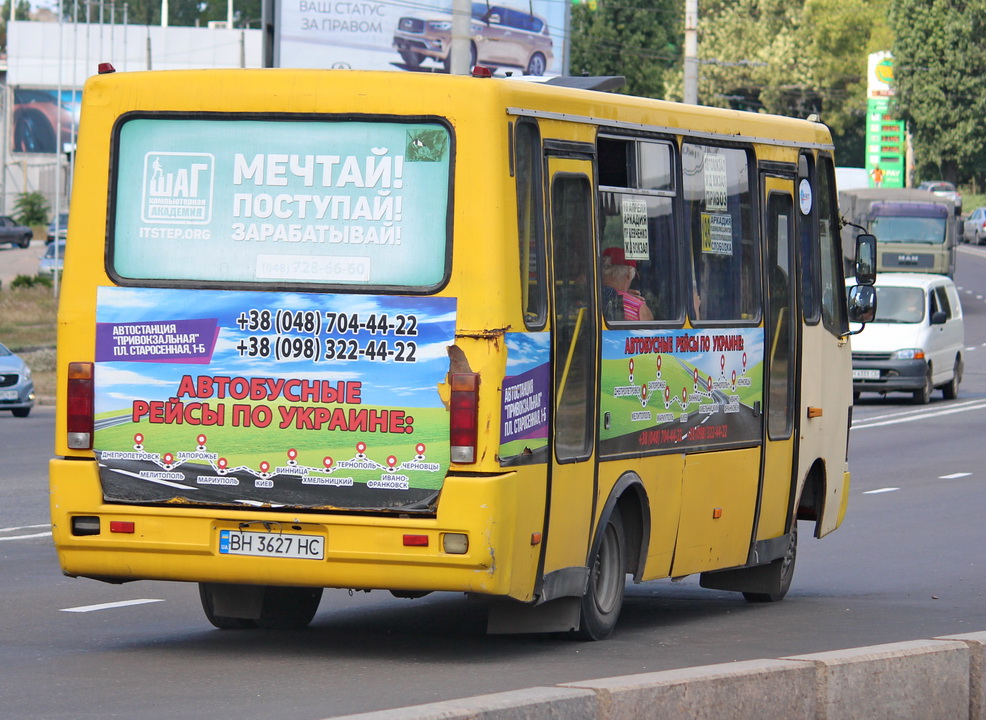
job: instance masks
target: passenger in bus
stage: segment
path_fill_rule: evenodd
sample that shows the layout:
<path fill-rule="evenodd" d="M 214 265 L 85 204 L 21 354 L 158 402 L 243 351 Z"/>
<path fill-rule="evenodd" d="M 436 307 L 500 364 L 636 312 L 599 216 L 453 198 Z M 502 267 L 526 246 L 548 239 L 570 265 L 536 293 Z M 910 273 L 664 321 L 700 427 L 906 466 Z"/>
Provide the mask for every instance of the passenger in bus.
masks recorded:
<path fill-rule="evenodd" d="M 648 321 L 653 320 L 655 316 L 638 290 L 631 290 L 630 286 L 637 274 L 636 261 L 626 259 L 624 249 L 616 247 L 610 247 L 603 250 L 602 257 L 603 298 L 604 315 L 607 320 Z"/>

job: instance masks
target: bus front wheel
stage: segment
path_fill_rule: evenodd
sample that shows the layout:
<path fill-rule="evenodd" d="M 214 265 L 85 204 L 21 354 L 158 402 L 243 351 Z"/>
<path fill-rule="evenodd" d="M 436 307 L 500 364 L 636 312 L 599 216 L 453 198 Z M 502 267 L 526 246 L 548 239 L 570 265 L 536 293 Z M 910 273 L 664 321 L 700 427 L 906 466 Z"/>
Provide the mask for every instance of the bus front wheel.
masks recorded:
<path fill-rule="evenodd" d="M 621 517 L 618 509 L 614 509 L 603 530 L 603 535 L 591 564 L 587 589 L 581 601 L 580 624 L 577 636 L 585 640 L 602 640 L 609 636 L 615 627 L 623 603 L 625 583 L 625 569 L 627 552 L 625 535 Z"/>

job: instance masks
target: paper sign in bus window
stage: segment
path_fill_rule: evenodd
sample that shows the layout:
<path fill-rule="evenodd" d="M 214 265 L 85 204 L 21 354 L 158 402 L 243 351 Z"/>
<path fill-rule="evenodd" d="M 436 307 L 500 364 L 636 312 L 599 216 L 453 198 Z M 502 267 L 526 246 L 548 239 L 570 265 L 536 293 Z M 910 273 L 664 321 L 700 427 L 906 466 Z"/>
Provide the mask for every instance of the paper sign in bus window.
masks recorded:
<path fill-rule="evenodd" d="M 648 226 L 647 206 L 645 201 L 631 198 L 623 198 L 622 203 L 622 221 L 625 258 L 635 260 L 649 260 L 649 249 Z"/>
<path fill-rule="evenodd" d="M 704 158 L 704 174 L 706 210 L 712 212 L 719 211 L 723 212 L 727 210 L 728 185 L 725 156 L 721 155 L 706 154 Z"/>
<path fill-rule="evenodd" d="M 728 214 L 718 214 L 702 213 L 701 217 L 702 229 L 702 252 L 708 254 L 732 256 L 733 252 L 732 216 Z"/>

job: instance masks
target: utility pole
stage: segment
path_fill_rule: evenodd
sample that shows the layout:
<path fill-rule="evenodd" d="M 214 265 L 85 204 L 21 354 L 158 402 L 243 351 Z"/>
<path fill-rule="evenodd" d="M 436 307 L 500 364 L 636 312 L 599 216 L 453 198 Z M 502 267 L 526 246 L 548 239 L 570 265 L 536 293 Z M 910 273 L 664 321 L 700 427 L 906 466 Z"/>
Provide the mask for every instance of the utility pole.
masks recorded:
<path fill-rule="evenodd" d="M 684 65 L 684 103 L 698 104 L 698 61 L 697 52 L 698 0 L 685 0 L 685 42 Z"/>
<path fill-rule="evenodd" d="M 470 36 L 471 22 L 471 0 L 453 0 L 452 9 L 452 22 L 449 73 L 455 75 L 467 75 L 471 73 L 470 60 L 470 46 L 471 40 Z"/>

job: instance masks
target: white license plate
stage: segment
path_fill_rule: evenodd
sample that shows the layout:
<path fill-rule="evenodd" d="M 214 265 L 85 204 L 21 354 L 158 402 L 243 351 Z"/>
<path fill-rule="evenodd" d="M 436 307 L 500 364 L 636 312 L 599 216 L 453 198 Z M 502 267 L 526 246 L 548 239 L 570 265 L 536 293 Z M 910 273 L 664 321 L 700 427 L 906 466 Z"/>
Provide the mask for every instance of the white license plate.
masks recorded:
<path fill-rule="evenodd" d="M 853 379 L 866 380 L 880 380 L 880 370 L 876 369 L 853 369 Z"/>
<path fill-rule="evenodd" d="M 0 400 L 18 400 L 18 392 L 15 390 L 2 390 L 0 393 Z"/>
<path fill-rule="evenodd" d="M 269 532 L 248 532 L 228 530 L 220 530 L 219 553 L 223 554 L 323 560 L 325 550 L 325 537 L 317 535 L 292 534 Z"/>

